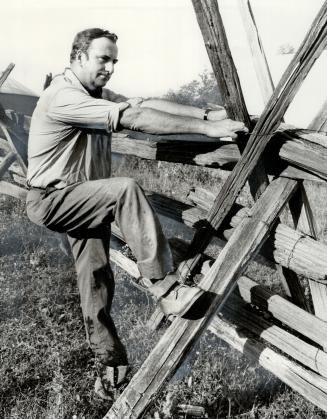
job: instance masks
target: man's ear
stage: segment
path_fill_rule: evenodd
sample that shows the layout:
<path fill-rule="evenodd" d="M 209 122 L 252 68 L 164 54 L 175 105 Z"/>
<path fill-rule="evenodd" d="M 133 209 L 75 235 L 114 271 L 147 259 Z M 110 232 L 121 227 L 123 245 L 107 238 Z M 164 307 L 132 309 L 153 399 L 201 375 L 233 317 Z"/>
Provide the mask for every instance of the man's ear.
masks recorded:
<path fill-rule="evenodd" d="M 76 54 L 76 60 L 80 65 L 81 66 L 83 67 L 83 65 L 87 58 L 87 53 L 86 55 L 83 51 L 79 50 L 78 50 Z"/>

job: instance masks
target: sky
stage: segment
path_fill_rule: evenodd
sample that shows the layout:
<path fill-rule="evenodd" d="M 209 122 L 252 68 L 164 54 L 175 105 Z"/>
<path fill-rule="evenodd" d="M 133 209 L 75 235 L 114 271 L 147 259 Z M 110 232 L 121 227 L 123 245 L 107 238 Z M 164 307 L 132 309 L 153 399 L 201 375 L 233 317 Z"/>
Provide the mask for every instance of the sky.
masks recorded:
<path fill-rule="evenodd" d="M 127 96 L 156 96 L 164 94 L 170 89 L 176 89 L 196 78 L 206 69 L 211 69 L 202 38 L 190 0 L 12 0 L 1 5 L 2 15 L 0 30 L 1 46 L 0 69 L 4 69 L 10 61 L 16 64 L 11 76 L 38 94 L 40 94 L 46 73 L 59 74 L 69 63 L 68 59 L 72 40 L 77 31 L 90 27 L 102 27 L 118 33 L 119 61 L 108 87 Z M 263 42 L 273 77 L 276 83 L 293 55 L 281 55 L 277 53 L 280 46 L 289 43 L 297 49 L 324 0 L 250 0 Z M 237 0 L 218 0 L 232 52 L 239 74 L 250 113 L 261 113 L 263 106 L 263 102 L 258 88 L 242 22 L 239 13 Z M 322 104 L 326 96 L 321 88 L 325 83 L 327 60 L 324 53 L 296 99 L 295 110 L 289 109 L 289 123 L 300 122 L 304 125 L 309 122 Z"/>

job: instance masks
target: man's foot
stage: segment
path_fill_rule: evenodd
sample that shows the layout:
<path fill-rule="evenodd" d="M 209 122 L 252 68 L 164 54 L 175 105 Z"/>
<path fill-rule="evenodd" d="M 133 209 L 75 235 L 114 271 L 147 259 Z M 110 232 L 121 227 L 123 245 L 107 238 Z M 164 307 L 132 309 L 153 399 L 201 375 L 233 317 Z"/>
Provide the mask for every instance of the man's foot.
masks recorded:
<path fill-rule="evenodd" d="M 114 396 L 114 389 L 105 389 L 102 383 L 102 381 L 100 377 L 97 377 L 94 385 L 94 389 L 95 395 L 103 400 L 112 401 L 114 401 L 115 397 Z"/>
<path fill-rule="evenodd" d="M 179 277 L 177 273 L 170 273 L 172 274 L 167 274 L 164 278 L 158 279 L 149 279 L 142 277 L 141 278 L 138 283 L 140 285 L 145 289 L 147 289 L 152 295 L 158 299 L 160 299 L 163 295 L 167 294 L 172 287 L 175 286 L 179 279 Z"/>
<path fill-rule="evenodd" d="M 191 307 L 195 302 L 204 292 L 203 290 L 197 287 L 190 287 L 183 284 L 179 284 L 174 287 L 167 295 L 159 300 L 161 310 L 167 315 L 171 314 L 178 316 L 183 316 Z"/>
<path fill-rule="evenodd" d="M 115 395 L 115 390 L 119 388 L 123 384 L 126 379 L 127 374 L 129 370 L 128 365 L 122 365 L 113 367 L 106 366 L 100 375 L 95 381 L 94 390 L 96 395 L 105 400 L 113 400 Z"/>

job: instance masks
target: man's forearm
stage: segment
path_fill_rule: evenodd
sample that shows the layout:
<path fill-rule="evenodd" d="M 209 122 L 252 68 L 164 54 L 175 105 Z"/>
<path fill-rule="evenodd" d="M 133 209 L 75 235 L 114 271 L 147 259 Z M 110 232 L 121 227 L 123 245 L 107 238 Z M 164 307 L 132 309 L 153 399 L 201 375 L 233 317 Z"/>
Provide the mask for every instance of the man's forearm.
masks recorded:
<path fill-rule="evenodd" d="M 148 133 L 155 134 L 191 133 L 203 134 L 208 136 L 217 138 L 222 137 L 229 137 L 236 138 L 236 131 L 247 131 L 243 123 L 238 122 L 227 119 L 220 121 L 206 121 L 186 116 L 179 116 L 148 108 L 138 107 L 130 107 L 122 112 L 120 120 L 120 125 L 125 128 L 141 131 Z"/>
<path fill-rule="evenodd" d="M 120 120 L 120 124 L 125 128 L 155 134 L 182 133 L 200 133 L 205 134 L 206 130 L 205 121 L 187 116 L 180 116 L 150 108 L 129 108 L 124 111 Z"/>
<path fill-rule="evenodd" d="M 149 108 L 157 110 L 175 115 L 181 116 L 185 116 L 203 120 L 205 115 L 207 120 L 214 121 L 222 120 L 228 118 L 225 109 L 221 106 L 213 105 L 213 109 L 207 110 L 192 106 L 188 105 L 185 105 L 161 99 L 149 99 L 142 102 L 140 106 L 144 108 Z"/>
<path fill-rule="evenodd" d="M 186 116 L 198 119 L 203 119 L 205 110 L 197 107 L 186 105 L 181 104 L 161 99 L 149 99 L 142 102 L 141 107 L 154 109 L 157 110 L 175 115 L 182 116 Z"/>

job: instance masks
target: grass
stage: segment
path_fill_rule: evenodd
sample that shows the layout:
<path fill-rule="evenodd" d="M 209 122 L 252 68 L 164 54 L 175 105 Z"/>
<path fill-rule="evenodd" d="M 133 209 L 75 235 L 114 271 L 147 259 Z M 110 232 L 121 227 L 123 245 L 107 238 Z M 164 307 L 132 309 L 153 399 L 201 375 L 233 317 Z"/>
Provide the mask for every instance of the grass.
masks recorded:
<path fill-rule="evenodd" d="M 97 368 L 96 363 L 84 340 L 84 328 L 80 309 L 73 261 L 58 250 L 58 239 L 53 233 L 32 224 L 25 215 L 24 205 L 8 197 L 0 196 L 0 291 L 0 419 L 85 419 L 102 418 L 111 405 L 94 398 L 93 389 Z M 214 336 L 205 333 L 169 383 L 163 389 L 143 417 L 148 418 L 185 418 L 190 416 L 178 415 L 176 406 L 180 403 L 204 406 L 209 418 L 326 418 L 326 414 L 284 385 L 275 377 L 247 359 Z M 126 273 L 115 267 L 117 287 L 113 310 L 113 316 L 121 337 L 128 349 L 133 374 L 140 366 L 165 329 L 150 333 L 145 324 L 154 309 L 153 301 L 132 286 Z M 169 195 L 184 199 L 190 185 L 200 185 L 217 192 L 225 176 L 214 170 L 162 163 L 144 162 L 129 158 L 123 161 L 116 161 L 114 169 L 116 175 L 136 176 L 144 188 L 160 191 Z M 249 274 L 271 288 L 279 289 L 278 277 L 273 269 L 252 263 L 248 270 Z M 325 220 L 326 191 L 320 190 L 314 193 L 316 211 Z M 175 225 L 166 227 L 169 234 L 174 234 Z M 321 224 L 318 229 L 325 238 L 325 226 Z M 249 200 L 246 190 L 240 198 L 244 201 Z"/>

